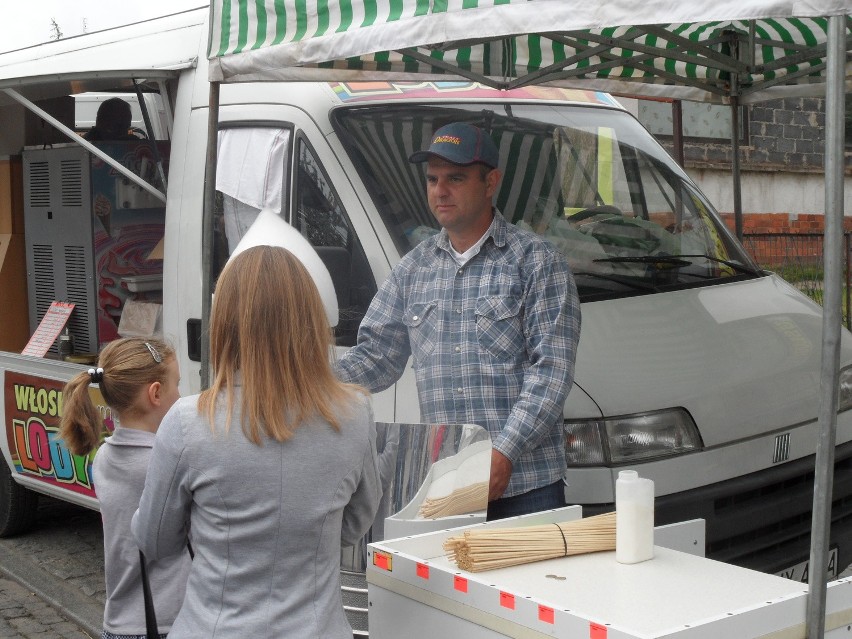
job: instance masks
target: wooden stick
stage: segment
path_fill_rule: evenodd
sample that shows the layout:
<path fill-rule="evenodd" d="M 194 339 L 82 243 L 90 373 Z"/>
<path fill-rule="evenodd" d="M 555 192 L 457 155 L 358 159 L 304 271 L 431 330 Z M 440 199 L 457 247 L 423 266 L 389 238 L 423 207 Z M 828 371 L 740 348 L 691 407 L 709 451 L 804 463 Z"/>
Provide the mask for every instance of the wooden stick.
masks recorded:
<path fill-rule="evenodd" d="M 587 518 L 566 522 L 517 528 L 474 529 L 465 531 L 462 535 L 448 538 L 443 545 L 445 552 L 460 568 L 473 572 L 500 568 L 560 557 L 615 549 L 616 516 L 613 512 Z"/>
<path fill-rule="evenodd" d="M 437 498 L 428 498 L 423 501 L 418 512 L 418 516 L 429 519 L 435 519 L 452 515 L 463 514 L 474 512 L 487 508 L 488 482 L 480 482 L 455 490 L 448 495 Z"/>

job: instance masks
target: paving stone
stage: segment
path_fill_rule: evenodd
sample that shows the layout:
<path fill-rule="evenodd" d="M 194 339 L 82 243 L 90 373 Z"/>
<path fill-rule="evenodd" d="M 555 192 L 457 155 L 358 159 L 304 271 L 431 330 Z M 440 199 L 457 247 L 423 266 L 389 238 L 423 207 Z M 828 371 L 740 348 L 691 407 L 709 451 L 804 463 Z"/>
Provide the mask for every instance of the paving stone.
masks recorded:
<path fill-rule="evenodd" d="M 0 577 L 0 639 L 67 639 L 71 638 L 84 639 L 90 636 L 39 597 L 13 580 Z"/>

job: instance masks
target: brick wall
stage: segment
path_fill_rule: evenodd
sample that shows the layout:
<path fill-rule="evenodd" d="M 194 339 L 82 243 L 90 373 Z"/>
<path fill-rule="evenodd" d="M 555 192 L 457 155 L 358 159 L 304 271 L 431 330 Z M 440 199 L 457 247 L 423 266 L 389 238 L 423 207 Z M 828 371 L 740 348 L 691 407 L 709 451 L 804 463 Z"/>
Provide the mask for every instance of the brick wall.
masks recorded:
<path fill-rule="evenodd" d="M 819 265 L 822 261 L 822 253 L 824 225 L 824 215 L 760 214 L 743 214 L 744 244 L 756 261 L 762 266 L 775 267 L 793 262 L 801 264 Z M 720 214 L 731 233 L 735 232 L 735 223 L 733 214 Z M 844 230 L 846 234 L 852 233 L 852 218 L 844 218 Z"/>
<path fill-rule="evenodd" d="M 793 214 L 779 213 L 773 214 L 767 213 L 755 214 L 743 213 L 743 234 L 786 233 L 794 234 L 823 233 L 825 228 L 823 215 L 809 214 Z M 731 231 L 735 231 L 735 222 L 733 213 L 722 213 L 721 217 Z M 844 230 L 852 233 L 852 218 L 846 217 L 844 221 Z"/>
<path fill-rule="evenodd" d="M 764 102 L 747 107 L 747 137 L 740 145 L 740 164 L 742 172 L 822 173 L 824 154 L 825 100 L 821 98 L 788 98 Z M 773 266 L 792 260 L 818 261 L 822 259 L 822 234 L 824 230 L 824 216 L 819 214 L 785 213 L 750 213 L 743 211 L 743 236 L 771 234 L 775 237 L 747 238 L 745 243 L 759 264 Z M 684 142 L 684 161 L 687 168 L 731 169 L 732 150 L 730 140 L 706 141 L 687 138 Z M 852 152 L 848 148 L 845 154 L 846 176 L 852 175 Z M 722 218 L 731 231 L 735 230 L 734 213 L 723 213 Z M 852 233 L 852 217 L 844 219 L 844 231 Z M 672 153 L 672 139 L 664 138 L 659 141 Z M 793 236 L 779 239 L 780 234 Z"/>

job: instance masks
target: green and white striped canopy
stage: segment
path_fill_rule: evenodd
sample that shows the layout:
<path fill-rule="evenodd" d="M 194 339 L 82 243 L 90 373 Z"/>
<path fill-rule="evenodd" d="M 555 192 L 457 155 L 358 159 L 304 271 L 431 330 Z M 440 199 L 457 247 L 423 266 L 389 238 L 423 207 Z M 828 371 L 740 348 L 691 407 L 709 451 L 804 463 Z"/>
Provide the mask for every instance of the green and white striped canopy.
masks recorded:
<path fill-rule="evenodd" d="M 465 78 L 504 89 L 533 83 L 597 89 L 617 93 L 720 102 L 734 93 L 745 103 L 791 94 L 820 94 L 824 89 L 827 16 L 852 14 L 852 0 L 715 0 L 701 3 L 676 0 L 483 0 L 214 0 L 211 5 L 210 74 L 211 81 L 302 80 L 447 80 Z M 852 29 L 847 25 L 847 53 L 852 49 Z"/>

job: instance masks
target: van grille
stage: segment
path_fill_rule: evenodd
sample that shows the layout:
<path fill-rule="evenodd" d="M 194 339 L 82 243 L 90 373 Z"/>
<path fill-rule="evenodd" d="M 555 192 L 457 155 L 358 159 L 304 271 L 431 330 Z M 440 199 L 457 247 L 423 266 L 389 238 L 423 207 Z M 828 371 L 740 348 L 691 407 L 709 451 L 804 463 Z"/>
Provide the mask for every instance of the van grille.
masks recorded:
<path fill-rule="evenodd" d="M 712 500 L 713 516 L 708 518 L 707 535 L 707 555 L 713 559 L 772 572 L 808 557 L 810 545 L 814 483 L 814 456 L 777 468 L 792 471 L 763 486 L 754 486 L 729 495 L 720 495 Z M 840 554 L 840 566 L 845 566 L 852 551 L 852 536 L 846 531 L 852 531 L 852 444 L 846 444 L 835 451 L 835 469 L 832 494 L 831 545 L 839 544 Z M 761 477 L 771 477 L 774 469 L 754 474 Z"/>
<path fill-rule="evenodd" d="M 657 498 L 655 504 L 655 524 L 661 525 L 699 518 L 706 520 L 706 557 L 763 572 L 775 573 L 809 557 L 813 501 L 815 456 L 810 456 L 741 477 L 677 494 Z M 839 548 L 838 564 L 841 568 L 852 563 L 852 442 L 836 447 L 830 539 L 830 544 Z M 583 505 L 585 516 L 612 510 L 613 504 Z"/>
<path fill-rule="evenodd" d="M 773 453 L 773 463 L 779 463 L 785 461 L 789 458 L 790 440 L 790 433 L 784 433 L 784 434 L 776 436 L 775 441 L 775 445 Z"/>

